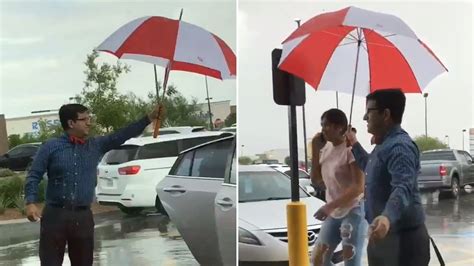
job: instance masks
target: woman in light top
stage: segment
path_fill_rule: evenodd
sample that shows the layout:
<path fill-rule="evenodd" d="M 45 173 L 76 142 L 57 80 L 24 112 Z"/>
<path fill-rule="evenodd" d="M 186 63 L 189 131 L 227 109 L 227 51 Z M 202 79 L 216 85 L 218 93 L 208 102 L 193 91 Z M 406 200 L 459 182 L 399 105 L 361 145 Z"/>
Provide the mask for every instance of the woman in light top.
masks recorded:
<path fill-rule="evenodd" d="M 348 126 L 346 115 L 340 109 L 330 109 L 321 116 L 322 132 L 315 135 L 312 141 L 312 163 L 311 180 L 313 185 L 326 188 L 326 204 L 315 213 L 315 218 L 324 221 L 312 254 L 311 259 L 314 266 L 321 265 L 332 265 L 331 258 L 337 246 L 342 242 L 342 253 L 345 266 L 360 266 L 363 245 L 367 228 L 364 216 L 363 202 L 364 180 L 363 172 L 357 166 L 350 147 L 346 145 L 345 136 Z"/>

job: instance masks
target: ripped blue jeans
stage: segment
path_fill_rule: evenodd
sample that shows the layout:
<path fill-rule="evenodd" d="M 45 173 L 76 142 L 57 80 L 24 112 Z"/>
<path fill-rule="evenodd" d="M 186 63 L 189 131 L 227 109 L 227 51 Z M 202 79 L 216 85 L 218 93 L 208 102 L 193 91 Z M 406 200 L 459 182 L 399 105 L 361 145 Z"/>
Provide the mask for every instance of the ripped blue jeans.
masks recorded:
<path fill-rule="evenodd" d="M 334 265 L 331 260 L 334 251 L 341 242 L 343 247 L 352 247 L 352 256 L 348 258 L 344 258 L 344 266 L 360 266 L 363 250 L 364 242 L 368 226 L 364 216 L 364 206 L 362 200 L 359 205 L 355 207 L 345 216 L 339 219 L 328 216 L 322 226 L 317 240 L 312 253 L 311 263 L 313 264 L 318 247 L 326 246 L 327 250 L 322 257 L 322 265 L 327 266 Z M 345 230 L 350 227 L 349 232 Z"/>

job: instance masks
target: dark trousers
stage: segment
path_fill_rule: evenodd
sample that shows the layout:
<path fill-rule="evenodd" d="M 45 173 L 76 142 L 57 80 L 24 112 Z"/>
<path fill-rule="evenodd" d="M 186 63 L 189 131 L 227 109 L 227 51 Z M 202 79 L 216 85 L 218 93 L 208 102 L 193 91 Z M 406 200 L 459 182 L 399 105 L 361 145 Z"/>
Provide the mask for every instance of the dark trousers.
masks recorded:
<path fill-rule="evenodd" d="M 89 208 L 78 210 L 71 210 L 47 206 L 43 210 L 41 222 L 40 241 L 39 253 L 42 266 L 51 266 L 62 265 L 66 245 L 67 243 L 69 256 L 72 266 L 89 266 L 93 264 L 94 234 L 94 224 L 92 212 Z"/>
<path fill-rule="evenodd" d="M 430 253 L 429 236 L 425 225 L 424 224 L 409 230 L 405 230 L 395 233 L 389 233 L 384 239 L 371 242 L 370 241 L 367 247 L 368 261 L 370 266 L 427 266 L 430 260 Z"/>

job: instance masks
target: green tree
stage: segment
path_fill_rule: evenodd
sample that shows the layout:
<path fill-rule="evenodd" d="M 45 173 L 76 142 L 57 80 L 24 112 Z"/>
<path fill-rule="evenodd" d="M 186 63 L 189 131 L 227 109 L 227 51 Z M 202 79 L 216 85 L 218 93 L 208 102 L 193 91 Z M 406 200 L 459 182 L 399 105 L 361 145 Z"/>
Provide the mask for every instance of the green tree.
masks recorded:
<path fill-rule="evenodd" d="M 239 158 L 239 164 L 244 165 L 250 165 L 252 163 L 252 159 L 250 157 L 246 156 L 242 156 L 240 157 Z"/>
<path fill-rule="evenodd" d="M 229 114 L 225 120 L 225 126 L 230 127 L 231 125 L 236 123 L 236 113 L 233 113 Z"/>
<path fill-rule="evenodd" d="M 21 144 L 22 144 L 21 138 L 19 134 L 11 134 L 13 135 L 9 135 L 8 138 L 9 147 L 10 149 Z"/>
<path fill-rule="evenodd" d="M 140 118 L 147 113 L 156 105 L 157 101 L 156 93 L 150 92 L 145 100 L 141 99 L 131 92 L 127 94 L 120 94 L 117 89 L 117 81 L 121 74 L 130 72 L 130 67 L 119 63 L 115 65 L 110 65 L 105 63 L 99 66 L 95 61 L 99 55 L 95 51 L 87 56 L 85 73 L 86 75 L 85 87 L 82 94 L 75 97 L 76 101 L 90 108 L 91 112 L 95 118 L 97 131 L 101 131 L 110 132 L 119 129 Z M 167 86 L 166 96 L 162 103 L 165 108 L 165 115 L 161 126 L 183 126 L 187 125 L 192 126 L 204 125 L 205 121 L 201 119 L 198 113 L 197 101 L 194 99 L 189 102 L 184 96 L 179 93 L 174 85 Z M 158 92 L 162 91 L 162 86 L 160 82 L 158 84 Z"/>
<path fill-rule="evenodd" d="M 61 124 L 53 125 L 55 124 L 48 124 L 46 120 L 42 119 L 40 119 L 38 123 L 39 125 L 39 131 L 38 135 L 33 138 L 37 141 L 34 142 L 43 142 L 50 138 L 55 137 L 59 137 L 63 132 L 63 130 Z"/>
<path fill-rule="evenodd" d="M 118 129 L 132 121 L 127 119 L 128 114 L 127 109 L 127 96 L 120 94 L 117 89 L 117 81 L 121 74 L 130 72 L 130 66 L 118 62 L 114 65 L 104 63 L 100 65 L 95 62 L 99 55 L 97 51 L 93 51 L 87 58 L 85 62 L 86 68 L 84 72 L 86 76 L 85 85 L 81 95 L 76 95 L 75 100 L 88 107 L 94 116 L 98 130 L 108 132 Z"/>
<path fill-rule="evenodd" d="M 429 137 L 425 137 L 423 134 L 422 136 L 418 136 L 414 138 L 414 142 L 416 143 L 421 152 L 423 151 L 435 149 L 444 149 L 449 148 L 447 145 L 437 138 Z"/>

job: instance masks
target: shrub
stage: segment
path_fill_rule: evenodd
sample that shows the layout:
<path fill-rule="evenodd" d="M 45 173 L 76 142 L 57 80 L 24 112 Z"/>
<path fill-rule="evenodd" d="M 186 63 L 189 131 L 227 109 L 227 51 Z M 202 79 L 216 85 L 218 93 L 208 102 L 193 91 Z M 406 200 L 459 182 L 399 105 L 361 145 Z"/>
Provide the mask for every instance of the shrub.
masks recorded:
<path fill-rule="evenodd" d="M 9 169 L 1 168 L 0 169 L 0 177 L 6 177 L 13 176 L 14 174 L 14 172 Z"/>
<path fill-rule="evenodd" d="M 16 200 L 23 197 L 24 185 L 24 178 L 16 175 L 15 176 L 8 178 L 0 183 L 0 206 L 3 206 L 7 208 L 16 208 Z"/>

